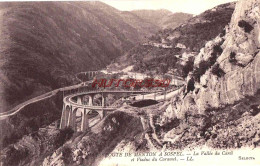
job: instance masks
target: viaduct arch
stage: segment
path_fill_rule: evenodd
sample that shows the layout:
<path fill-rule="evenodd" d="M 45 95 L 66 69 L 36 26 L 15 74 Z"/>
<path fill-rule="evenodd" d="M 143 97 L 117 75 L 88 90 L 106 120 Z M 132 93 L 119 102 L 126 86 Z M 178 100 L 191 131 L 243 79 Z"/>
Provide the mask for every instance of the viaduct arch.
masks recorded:
<path fill-rule="evenodd" d="M 101 119 L 105 116 L 107 112 L 116 110 L 118 108 L 117 106 L 109 105 L 107 103 L 107 97 L 111 94 L 115 95 L 115 94 L 119 95 L 124 96 L 132 94 L 144 94 L 154 93 L 154 99 L 156 99 L 156 93 L 160 91 L 126 91 L 122 90 L 116 91 L 111 90 L 109 91 L 97 91 L 83 92 L 74 94 L 64 97 L 63 102 L 63 107 L 60 125 L 61 130 L 62 129 L 66 127 L 70 127 L 75 131 L 77 131 L 77 112 L 80 112 L 81 116 L 80 129 L 80 131 L 84 131 L 89 128 L 89 113 L 93 111 L 96 111 Z M 101 104 L 99 105 L 94 105 L 94 104 L 93 100 L 95 95 L 101 95 Z M 87 95 L 88 97 L 88 102 L 85 101 L 86 97 Z"/>

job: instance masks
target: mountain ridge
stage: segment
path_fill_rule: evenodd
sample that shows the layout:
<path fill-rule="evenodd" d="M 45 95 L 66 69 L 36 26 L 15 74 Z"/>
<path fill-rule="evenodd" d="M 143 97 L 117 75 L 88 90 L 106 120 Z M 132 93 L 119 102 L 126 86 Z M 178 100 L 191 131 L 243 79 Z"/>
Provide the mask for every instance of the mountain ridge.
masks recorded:
<path fill-rule="evenodd" d="M 171 28 L 173 29 L 177 27 L 185 21 L 189 19 L 194 15 L 191 14 L 178 12 L 176 13 L 172 13 L 171 11 L 164 9 L 160 9 L 158 10 L 137 10 L 129 11 L 132 13 L 155 25 L 157 25 L 163 29 Z"/>
<path fill-rule="evenodd" d="M 107 68 L 118 70 L 117 65 L 121 69 L 125 67 L 132 66 L 134 71 L 154 74 L 162 74 L 167 72 L 171 70 L 176 75 L 186 77 L 188 73 L 192 68 L 194 57 L 206 43 L 207 41 L 211 40 L 220 34 L 223 35 L 225 26 L 227 26 L 230 21 L 235 7 L 235 3 L 226 3 L 218 6 L 212 9 L 206 11 L 201 14 L 191 18 L 185 22 L 181 25 L 174 29 L 171 28 L 158 31 L 157 33 L 148 38 L 145 42 L 134 47 L 132 49 L 125 53 L 125 55 L 117 59 L 114 65 L 113 63 Z"/>
<path fill-rule="evenodd" d="M 131 18 L 126 20 L 119 14 L 122 12 L 101 2 L 19 2 L 15 3 L 9 2 L 0 3 L 1 17 L 1 69 L 0 73 L 1 77 L 0 91 L 1 97 L 1 111 L 4 111 L 12 105 L 22 100 L 26 100 L 30 96 L 34 96 L 50 90 L 70 83 L 75 82 L 73 74 L 77 72 L 90 70 L 99 69 L 142 40 L 144 36 L 148 36 L 159 28 L 140 19 L 136 19 L 132 21 L 133 16 L 127 16 Z M 96 64 L 94 66 L 89 64 Z"/>

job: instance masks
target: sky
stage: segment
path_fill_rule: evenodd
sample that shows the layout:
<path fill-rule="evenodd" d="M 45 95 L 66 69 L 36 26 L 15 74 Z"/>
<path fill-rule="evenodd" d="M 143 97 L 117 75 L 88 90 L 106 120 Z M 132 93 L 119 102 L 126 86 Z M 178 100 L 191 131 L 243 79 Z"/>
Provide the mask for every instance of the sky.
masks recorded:
<path fill-rule="evenodd" d="M 195 14 L 196 15 L 201 13 L 208 9 L 210 9 L 220 4 L 237 1 L 235 0 L 100 0 L 103 2 L 120 10 L 125 11 L 135 10 L 142 9 L 165 9 L 169 10 L 173 12 L 182 12 L 186 13 Z"/>

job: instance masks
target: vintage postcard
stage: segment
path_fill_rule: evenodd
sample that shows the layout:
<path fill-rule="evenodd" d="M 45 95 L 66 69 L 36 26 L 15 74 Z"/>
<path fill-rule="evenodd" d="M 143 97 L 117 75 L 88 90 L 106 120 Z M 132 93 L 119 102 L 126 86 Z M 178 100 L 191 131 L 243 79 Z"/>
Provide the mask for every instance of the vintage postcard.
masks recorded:
<path fill-rule="evenodd" d="M 260 166 L 260 0 L 100 0 L 90 1 L 0 1 L 0 166 L 175 166 Z"/>

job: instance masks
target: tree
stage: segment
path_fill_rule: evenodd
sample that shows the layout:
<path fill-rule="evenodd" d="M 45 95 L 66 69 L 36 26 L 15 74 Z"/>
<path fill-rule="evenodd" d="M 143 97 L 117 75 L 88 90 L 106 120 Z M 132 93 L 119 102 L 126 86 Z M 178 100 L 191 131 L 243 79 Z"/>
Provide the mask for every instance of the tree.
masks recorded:
<path fill-rule="evenodd" d="M 29 153 L 30 152 L 26 149 L 25 148 L 17 150 L 12 146 L 11 145 L 8 149 L 6 154 L 7 154 L 6 158 L 5 158 L 3 166 L 4 165 L 20 165 L 20 161 L 24 160 L 28 155 Z"/>
<path fill-rule="evenodd" d="M 70 147 L 68 146 L 64 146 L 62 149 L 62 153 L 64 160 L 65 164 L 70 164 L 70 163 L 72 160 L 72 151 Z"/>
<path fill-rule="evenodd" d="M 244 20 L 240 20 L 238 23 L 238 25 L 241 29 L 242 27 L 246 33 L 250 33 L 254 28 L 253 26 L 248 23 L 248 22 Z"/>
<path fill-rule="evenodd" d="M 160 73 L 165 74 L 163 73 L 167 73 L 168 69 L 168 66 L 165 64 L 160 64 L 159 68 L 160 72 Z"/>
<path fill-rule="evenodd" d="M 217 64 L 213 66 L 212 69 L 212 74 L 217 75 L 215 76 L 222 77 L 224 74 L 225 76 L 225 72 L 219 67 L 219 64 Z"/>
<path fill-rule="evenodd" d="M 187 77 L 188 73 L 193 70 L 194 66 L 194 57 L 189 57 L 189 58 L 186 64 L 183 68 L 183 76 L 186 77 Z"/>
<path fill-rule="evenodd" d="M 193 73 L 194 78 L 196 82 L 200 82 L 200 78 L 204 73 L 205 75 L 205 73 L 210 66 L 209 62 L 203 60 L 203 62 L 202 60 L 197 68 L 196 67 Z"/>
<path fill-rule="evenodd" d="M 64 128 L 66 129 L 61 129 L 57 136 L 55 137 L 54 144 L 58 147 L 62 145 L 69 139 L 73 136 L 74 131 L 70 128 Z"/>

